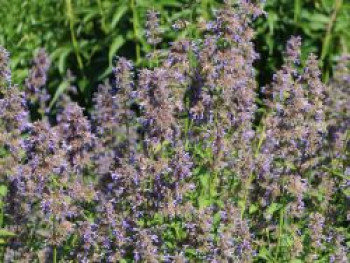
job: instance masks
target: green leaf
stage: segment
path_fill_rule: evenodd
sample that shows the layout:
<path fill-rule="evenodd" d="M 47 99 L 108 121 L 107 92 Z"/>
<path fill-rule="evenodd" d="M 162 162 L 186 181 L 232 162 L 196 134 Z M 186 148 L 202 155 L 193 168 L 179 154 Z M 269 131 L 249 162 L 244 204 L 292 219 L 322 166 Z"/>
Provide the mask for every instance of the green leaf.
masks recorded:
<path fill-rule="evenodd" d="M 263 260 L 270 261 L 271 258 L 272 260 L 272 256 L 270 252 L 264 247 L 263 247 L 259 250 L 258 257 L 258 258 L 265 259 Z"/>
<path fill-rule="evenodd" d="M 241 210 L 245 210 L 246 202 L 243 201 L 245 200 L 239 200 L 238 202 L 238 206 Z"/>
<path fill-rule="evenodd" d="M 281 246 L 284 247 L 291 247 L 293 244 L 293 240 L 290 236 L 286 234 L 287 235 L 282 235 L 281 240 Z"/>
<path fill-rule="evenodd" d="M 86 14 L 82 20 L 85 24 L 88 22 L 93 20 L 94 18 L 99 16 L 99 12 L 98 10 L 90 9 L 88 10 L 86 10 Z"/>
<path fill-rule="evenodd" d="M 209 184 L 210 174 L 208 173 L 204 173 L 206 174 L 201 174 L 199 178 L 200 180 L 200 182 L 204 188 L 208 188 Z"/>
<path fill-rule="evenodd" d="M 185 251 L 186 256 L 188 256 L 190 258 L 195 258 L 197 254 L 198 253 L 196 249 L 192 248 L 186 248 Z"/>
<path fill-rule="evenodd" d="M 0 237 L 12 237 L 16 235 L 16 234 L 12 232 L 5 229 L 0 229 Z"/>
<path fill-rule="evenodd" d="M 214 225 L 218 225 L 219 224 L 221 220 L 221 216 L 220 213 L 216 213 L 213 218 L 213 223 Z"/>
<path fill-rule="evenodd" d="M 328 24 L 330 21 L 330 17 L 326 15 L 318 13 L 314 13 L 316 14 L 311 14 L 310 16 L 310 14 L 306 17 L 304 18 L 306 18 L 312 23 L 320 23 L 324 25 Z"/>
<path fill-rule="evenodd" d="M 0 185 L 0 196 L 2 197 L 6 196 L 7 192 L 8 191 L 7 186 L 3 185 Z"/>
<path fill-rule="evenodd" d="M 252 204 L 251 206 L 250 204 L 249 210 L 249 214 L 253 214 L 254 213 L 258 210 L 258 206 L 254 204 Z"/>
<path fill-rule="evenodd" d="M 125 41 L 122 36 L 117 36 L 113 41 L 109 49 L 109 62 L 110 66 L 112 66 L 113 58 L 115 54 L 120 48 L 124 43 Z"/>
<path fill-rule="evenodd" d="M 206 207 L 210 205 L 211 205 L 211 200 L 208 199 L 204 197 L 200 197 L 198 200 L 199 207 L 202 208 Z"/>
<path fill-rule="evenodd" d="M 115 28 L 115 27 L 126 12 L 127 12 L 128 8 L 126 5 L 121 5 L 116 11 L 113 16 L 112 22 L 111 23 L 111 27 L 114 28 Z"/>
<path fill-rule="evenodd" d="M 112 73 L 112 69 L 111 66 L 107 68 L 98 78 L 99 81 L 103 81 L 106 77 Z"/>
<path fill-rule="evenodd" d="M 51 110 L 53 106 L 56 102 L 61 94 L 63 94 L 65 90 L 69 87 L 69 83 L 66 81 L 65 81 L 61 83 L 57 89 L 55 94 L 54 95 L 54 96 L 49 105 L 49 109 Z"/>
<path fill-rule="evenodd" d="M 331 42 L 332 36 L 331 34 L 327 34 L 324 40 L 322 48 L 321 56 L 321 60 L 323 60 L 327 55 L 329 51 L 329 49 Z"/>
<path fill-rule="evenodd" d="M 64 49 L 62 53 L 60 54 L 58 64 L 58 68 L 60 73 L 63 74 L 65 73 L 66 67 L 67 58 L 70 53 L 73 50 L 70 48 L 66 48 L 68 49 Z"/>
<path fill-rule="evenodd" d="M 278 19 L 278 17 L 276 13 L 272 13 L 272 11 L 267 18 L 268 25 L 269 27 L 269 31 L 270 35 L 273 35 L 274 33 L 274 26 Z"/>
<path fill-rule="evenodd" d="M 277 211 L 282 208 L 282 205 L 277 203 L 272 203 L 268 208 L 266 212 L 271 215 L 272 215 Z"/>

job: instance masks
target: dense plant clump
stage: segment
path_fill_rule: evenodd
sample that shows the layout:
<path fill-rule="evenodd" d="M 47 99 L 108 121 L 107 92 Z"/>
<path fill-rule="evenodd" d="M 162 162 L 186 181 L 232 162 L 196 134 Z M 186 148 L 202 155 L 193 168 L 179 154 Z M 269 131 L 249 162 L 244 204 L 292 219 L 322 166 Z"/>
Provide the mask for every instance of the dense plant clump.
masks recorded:
<path fill-rule="evenodd" d="M 67 77 L 67 92 L 60 95 L 53 105 L 46 90 L 50 60 L 43 49 L 37 53 L 23 90 L 12 83 L 8 52 L 0 46 L 0 146 L 1 200 L 0 235 L 2 243 L 1 256 L 3 262 L 348 262 L 350 235 L 349 227 L 350 213 L 349 95 L 350 83 L 350 57 L 345 55 L 340 58 L 333 79 L 327 85 L 322 82 L 317 57 L 311 53 L 305 62 L 301 58 L 301 37 L 293 36 L 286 44 L 283 64 L 266 87 L 258 88 L 253 63 L 260 58 L 253 45 L 254 32 L 251 26 L 252 20 L 267 14 L 251 1 L 243 0 L 234 5 L 226 0 L 223 8 L 216 11 L 214 21 L 199 23 L 200 33 L 194 38 L 183 38 L 171 44 L 169 50 L 157 50 L 162 37 L 158 13 L 154 10 L 148 11 L 147 38 L 153 49 L 144 68 L 135 68 L 132 62 L 122 57 L 116 58 L 113 70 L 113 81 L 100 84 L 93 98 L 94 106 L 89 114 L 69 97 L 76 90 L 68 83 L 72 76 Z M 181 20 L 173 27 L 181 31 Z"/>

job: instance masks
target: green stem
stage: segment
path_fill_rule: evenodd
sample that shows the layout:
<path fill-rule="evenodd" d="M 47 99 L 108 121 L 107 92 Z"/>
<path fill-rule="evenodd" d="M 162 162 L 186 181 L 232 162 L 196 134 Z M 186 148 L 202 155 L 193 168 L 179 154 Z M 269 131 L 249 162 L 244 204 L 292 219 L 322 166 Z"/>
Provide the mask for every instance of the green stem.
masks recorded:
<path fill-rule="evenodd" d="M 275 258 L 278 263 L 278 261 L 277 260 L 280 252 L 281 246 L 281 239 L 283 231 L 284 219 L 284 209 L 283 207 L 280 211 L 279 225 L 278 240 L 278 244 L 276 253 Z"/>
<path fill-rule="evenodd" d="M 58 247 L 54 246 L 53 253 L 53 262 L 56 263 L 57 263 L 57 248 Z"/>
<path fill-rule="evenodd" d="M 241 219 L 243 219 L 246 209 L 249 192 L 250 187 L 254 179 L 254 174 L 255 173 L 251 172 L 248 179 L 248 182 L 247 182 L 244 194 L 243 203 L 241 213 Z M 262 130 L 257 147 L 255 152 L 254 156 L 256 159 L 258 155 L 263 142 L 265 138 L 265 133 L 266 127 L 267 126 L 263 125 Z"/>
<path fill-rule="evenodd" d="M 99 10 L 101 17 L 101 25 L 102 29 L 106 34 L 107 32 L 107 28 L 105 20 L 105 16 L 103 11 L 102 4 L 101 0 L 97 0 L 97 2 Z"/>
<path fill-rule="evenodd" d="M 0 211 L 1 209 L 0 218 L 0 228 L 3 228 L 4 216 L 4 203 L 3 203 L 4 201 L 2 197 L 1 196 L 0 203 Z"/>
<path fill-rule="evenodd" d="M 324 59 L 325 59 L 327 55 L 329 50 L 329 46 L 331 42 L 333 28 L 337 18 L 337 15 L 342 6 L 343 2 L 343 0 L 336 0 L 334 3 L 334 9 L 332 14 L 331 19 L 328 25 L 326 30 L 326 34 L 323 40 L 322 47 L 321 56 L 321 60 L 324 64 Z M 326 83 L 328 81 L 329 75 L 329 71 L 327 67 L 324 76 L 323 74 L 323 79 Z M 325 68 L 325 65 L 322 67 Z"/>
<path fill-rule="evenodd" d="M 294 19 L 295 29 L 297 26 L 297 24 L 299 20 L 302 7 L 302 1 L 300 0 L 295 0 L 294 3 Z"/>
<path fill-rule="evenodd" d="M 53 248 L 53 263 L 57 263 L 57 247 L 55 241 L 56 243 L 56 218 L 54 214 L 53 219 L 53 243 L 54 241 Z"/>
<path fill-rule="evenodd" d="M 80 55 L 79 46 L 75 35 L 74 28 L 74 19 L 73 6 L 71 0 L 66 0 L 67 15 L 69 22 L 71 38 L 74 49 L 78 64 L 80 70 L 84 69 L 83 68 L 83 64 L 82 59 Z"/>
<path fill-rule="evenodd" d="M 133 23 L 134 39 L 136 47 L 135 46 L 136 52 L 136 64 L 139 65 L 141 59 L 140 52 L 140 45 L 138 35 L 138 19 L 136 5 L 136 0 L 131 0 L 130 5 L 131 11 L 132 9 Z"/>
<path fill-rule="evenodd" d="M 4 207 L 3 198 L 1 198 L 0 203 L 0 207 L 1 211 L 0 216 L 0 228 L 3 228 L 4 211 Z M 1 262 L 4 262 L 5 260 L 5 256 L 6 246 L 4 245 L 2 246 L 1 247 Z"/>
<path fill-rule="evenodd" d="M 245 188 L 244 193 L 243 203 L 241 213 L 241 219 L 243 219 L 245 212 L 248 209 L 246 209 L 248 197 L 249 190 L 252 182 L 254 178 L 254 174 L 251 172 L 249 176 L 248 181 Z"/>
<path fill-rule="evenodd" d="M 210 183 L 209 193 L 209 197 L 211 200 L 211 190 L 213 186 L 215 190 L 215 193 L 217 193 L 218 179 L 218 171 L 217 167 L 221 152 L 220 153 L 221 141 L 218 141 L 218 136 L 222 136 L 220 135 L 219 134 L 219 129 L 220 125 L 219 120 L 218 105 L 215 105 L 214 107 L 215 125 L 215 129 L 217 133 L 214 137 L 213 140 L 215 141 L 216 147 L 218 147 L 214 153 L 213 151 L 212 167 L 212 176 L 210 176 L 209 181 L 212 185 Z"/>

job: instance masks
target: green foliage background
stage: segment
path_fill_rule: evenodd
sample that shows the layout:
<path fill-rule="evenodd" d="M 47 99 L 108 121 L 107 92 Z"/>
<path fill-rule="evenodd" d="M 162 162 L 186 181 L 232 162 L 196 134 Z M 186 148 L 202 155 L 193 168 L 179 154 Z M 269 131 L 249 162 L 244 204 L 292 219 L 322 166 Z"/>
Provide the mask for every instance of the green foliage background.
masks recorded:
<path fill-rule="evenodd" d="M 66 73 L 69 68 L 76 77 L 75 84 L 78 88 L 80 103 L 87 108 L 91 102 L 91 96 L 98 83 L 110 75 L 114 56 L 124 56 L 135 61 L 136 65 L 142 65 L 144 56 L 151 48 L 146 41 L 144 28 L 146 11 L 151 8 L 160 12 L 162 20 L 162 29 L 164 33 L 164 39 L 160 46 L 167 47 L 169 42 L 186 34 L 196 35 L 196 28 L 187 29 L 181 36 L 170 27 L 176 20 L 191 21 L 214 15 L 213 11 L 223 1 L 215 0 L 10 0 L 0 0 L 0 44 L 10 51 L 14 83 L 22 83 L 27 75 L 33 55 L 38 48 L 43 47 L 48 51 L 52 60 L 52 68 L 50 72 L 50 92 L 53 94 L 63 92 Z M 271 81 L 272 72 L 282 63 L 282 51 L 288 38 L 293 34 L 301 35 L 303 39 L 304 53 L 314 52 L 321 58 L 324 75 L 324 80 L 328 80 L 331 72 L 335 57 L 341 53 L 348 52 L 350 47 L 350 0 L 266 0 L 265 9 L 268 15 L 256 21 L 255 26 L 257 31 L 256 48 L 262 57 L 256 65 L 259 74 L 258 79 L 261 86 Z"/>

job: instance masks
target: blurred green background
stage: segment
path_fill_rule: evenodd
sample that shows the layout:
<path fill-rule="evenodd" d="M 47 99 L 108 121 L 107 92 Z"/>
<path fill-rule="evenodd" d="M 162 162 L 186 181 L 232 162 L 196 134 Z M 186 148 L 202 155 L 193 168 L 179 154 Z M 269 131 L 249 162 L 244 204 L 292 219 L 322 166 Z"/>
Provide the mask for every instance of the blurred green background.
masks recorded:
<path fill-rule="evenodd" d="M 67 79 L 66 75 L 68 68 L 76 77 L 74 83 L 78 90 L 80 103 L 87 108 L 91 105 L 91 97 L 98 84 L 110 76 L 114 56 L 124 56 L 134 61 L 138 67 L 144 65 L 146 55 L 151 49 L 145 38 L 145 16 L 148 9 L 154 9 L 160 13 L 164 36 L 159 48 L 166 48 L 169 42 L 182 37 L 196 36 L 196 27 L 177 33 L 171 27 L 175 21 L 198 21 L 214 17 L 214 11 L 223 2 L 218 0 L 0 0 L 0 43 L 11 52 L 13 76 L 13 82 L 22 84 L 27 75 L 33 56 L 39 48 L 44 47 L 50 55 L 52 62 L 48 87 L 52 95 L 60 93 L 68 85 L 63 85 Z M 262 56 L 256 63 L 259 84 L 263 86 L 270 81 L 274 70 L 280 66 L 286 41 L 292 34 L 301 35 L 303 39 L 303 56 L 313 51 L 320 57 L 325 81 L 331 76 L 333 63 L 338 55 L 350 51 L 350 0 L 266 0 L 263 8 L 269 14 L 255 21 L 256 37 L 256 49 Z"/>

